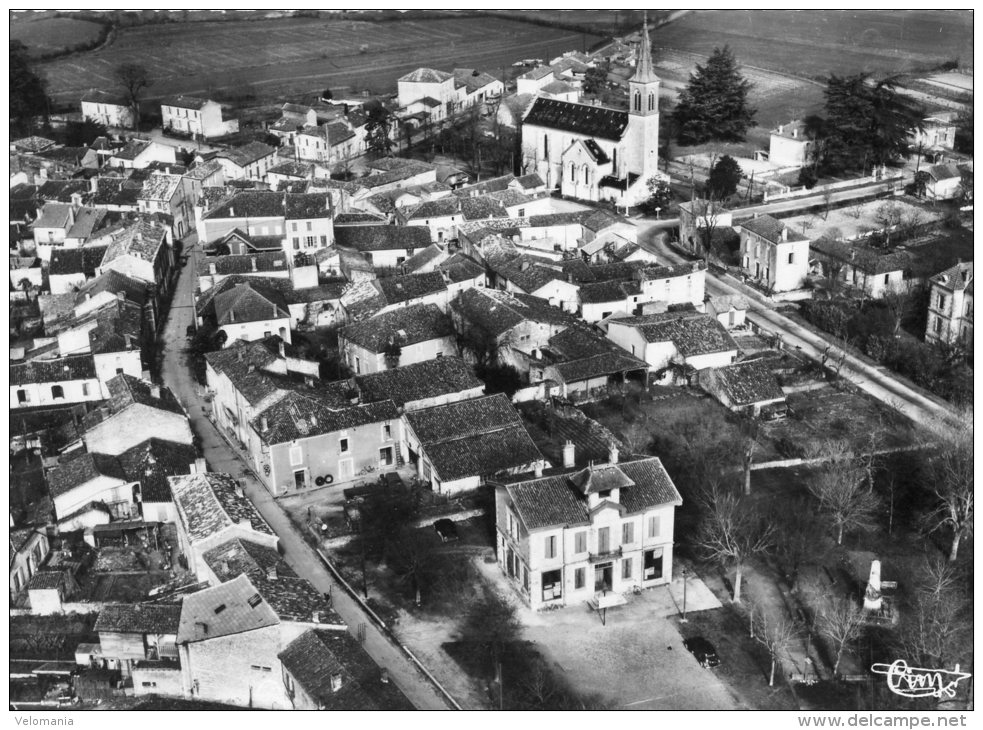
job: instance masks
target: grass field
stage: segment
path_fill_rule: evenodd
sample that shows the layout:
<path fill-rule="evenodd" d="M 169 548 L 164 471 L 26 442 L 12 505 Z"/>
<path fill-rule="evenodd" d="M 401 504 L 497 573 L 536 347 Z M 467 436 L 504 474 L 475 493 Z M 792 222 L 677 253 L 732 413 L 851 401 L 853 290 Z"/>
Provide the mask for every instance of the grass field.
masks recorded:
<path fill-rule="evenodd" d="M 9 25 L 11 40 L 19 40 L 27 46 L 32 56 L 55 52 L 94 40 L 99 36 L 102 26 L 98 23 L 67 18 L 40 17 L 42 18 L 19 19 Z"/>
<path fill-rule="evenodd" d="M 124 62 L 142 63 L 149 69 L 154 85 L 147 91 L 150 97 L 159 98 L 177 93 L 205 94 L 219 98 L 251 92 L 259 99 L 283 97 L 328 87 L 338 90 L 368 90 L 374 93 L 395 92 L 396 78 L 422 65 L 445 69 L 461 66 L 477 68 L 499 75 L 503 67 L 525 57 L 550 57 L 597 42 L 599 37 L 501 19 L 443 19 L 428 21 L 410 20 L 381 23 L 295 18 L 265 21 L 176 24 L 123 29 L 110 47 L 95 53 L 79 55 L 42 64 L 51 95 L 59 101 L 72 101 L 88 88 L 113 88 L 113 68 Z"/>
<path fill-rule="evenodd" d="M 973 15 L 971 11 L 841 11 L 827 10 L 769 11 L 697 11 L 659 29 L 653 35 L 654 46 L 683 50 L 708 55 L 715 47 L 729 45 L 741 63 L 816 79 L 832 73 L 845 74 L 866 71 L 873 73 L 895 73 L 959 58 L 963 63 L 973 63 Z"/>

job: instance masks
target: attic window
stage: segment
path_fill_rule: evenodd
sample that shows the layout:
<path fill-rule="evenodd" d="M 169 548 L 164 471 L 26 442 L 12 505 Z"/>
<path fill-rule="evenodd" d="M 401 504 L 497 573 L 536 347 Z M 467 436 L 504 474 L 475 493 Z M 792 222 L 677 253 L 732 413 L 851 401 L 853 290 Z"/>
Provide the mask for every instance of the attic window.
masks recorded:
<path fill-rule="evenodd" d="M 214 613 L 217 615 L 224 611 L 226 609 L 226 605 L 225 604 L 221 604 L 214 609 Z"/>
<path fill-rule="evenodd" d="M 262 600 L 261 596 L 257 593 L 248 599 L 247 603 L 251 608 L 255 608 L 261 604 Z"/>
<path fill-rule="evenodd" d="M 611 493 L 611 490 L 606 490 L 598 492 L 598 497 L 602 499 L 610 497 Z"/>

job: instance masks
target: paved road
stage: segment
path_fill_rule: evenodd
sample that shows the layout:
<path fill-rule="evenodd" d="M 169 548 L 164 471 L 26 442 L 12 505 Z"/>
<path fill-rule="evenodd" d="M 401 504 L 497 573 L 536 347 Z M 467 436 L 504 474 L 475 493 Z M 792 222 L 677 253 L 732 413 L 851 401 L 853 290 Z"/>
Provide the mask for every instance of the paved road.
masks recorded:
<path fill-rule="evenodd" d="M 953 424 L 960 424 L 951 408 L 940 404 L 904 384 L 885 368 L 872 366 L 847 353 L 840 374 L 874 397 L 920 424 L 927 425 L 937 424 L 940 420 Z M 747 316 L 748 320 L 767 330 L 781 334 L 785 345 L 798 348 L 801 352 L 814 360 L 822 362 L 823 354 L 828 348 L 830 359 L 838 359 L 842 351 L 824 338 L 774 310 L 776 305 L 751 288 L 733 279 L 708 273 L 706 280 L 707 292 L 711 295 L 742 295 L 750 302 L 751 310 Z M 641 235 L 666 259 L 673 262 L 688 261 L 685 256 L 667 247 L 656 237 L 646 235 L 647 231 Z"/>
<path fill-rule="evenodd" d="M 239 455 L 218 432 L 205 415 L 199 389 L 187 365 L 184 349 L 186 327 L 192 323 L 190 294 L 194 279 L 193 267 L 187 263 L 182 270 L 169 317 L 163 334 L 164 356 L 162 371 L 164 383 L 173 391 L 188 411 L 194 431 L 201 439 L 205 458 L 213 471 L 230 473 L 241 478 L 246 493 L 279 537 L 285 561 L 302 577 L 307 578 L 319 591 L 332 594 L 334 608 L 347 623 L 353 636 L 361 623 L 365 626 L 365 649 L 378 665 L 388 669 L 392 680 L 417 708 L 423 710 L 449 710 L 448 703 L 410 660 L 392 643 L 336 581 L 269 492 L 245 467 Z M 188 251 L 195 244 L 188 242 Z"/>

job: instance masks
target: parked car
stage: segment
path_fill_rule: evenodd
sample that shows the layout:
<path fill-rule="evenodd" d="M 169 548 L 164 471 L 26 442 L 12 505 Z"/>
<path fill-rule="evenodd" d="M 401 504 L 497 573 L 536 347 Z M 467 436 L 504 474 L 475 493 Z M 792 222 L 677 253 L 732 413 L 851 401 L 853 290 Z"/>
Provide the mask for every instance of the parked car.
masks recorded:
<path fill-rule="evenodd" d="M 715 667 L 720 664 L 720 660 L 713 645 L 708 640 L 703 637 L 698 636 L 685 639 L 683 643 L 686 649 L 691 652 L 702 667 Z"/>
<path fill-rule="evenodd" d="M 458 536 L 456 526 L 452 520 L 445 518 L 437 520 L 434 524 L 434 528 L 443 543 L 458 540 Z"/>

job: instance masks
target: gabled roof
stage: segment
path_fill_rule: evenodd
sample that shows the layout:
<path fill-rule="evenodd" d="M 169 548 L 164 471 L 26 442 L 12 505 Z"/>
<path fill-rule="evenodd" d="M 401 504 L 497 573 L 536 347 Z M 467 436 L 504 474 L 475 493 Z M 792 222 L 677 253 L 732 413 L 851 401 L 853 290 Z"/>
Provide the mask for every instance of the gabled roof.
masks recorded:
<path fill-rule="evenodd" d="M 215 275 L 247 274 L 254 271 L 258 273 L 279 272 L 289 272 L 289 268 L 286 253 L 282 250 L 279 251 L 266 251 L 250 254 L 233 254 L 209 257 L 199 263 L 197 272 L 199 277 L 211 275 L 213 266 Z"/>
<path fill-rule="evenodd" d="M 49 202 L 44 204 L 37 219 L 32 225 L 32 229 L 44 229 L 51 228 L 68 230 L 72 223 L 72 205 L 65 203 L 61 203 Z"/>
<path fill-rule="evenodd" d="M 243 574 L 229 581 L 186 596 L 182 603 L 180 621 L 177 636 L 177 643 L 192 643 L 247 632 L 278 625 L 280 621 L 276 613 L 258 592 L 248 576 Z"/>
<path fill-rule="evenodd" d="M 487 73 L 468 68 L 454 68 L 453 73 L 457 85 L 464 85 L 468 94 L 472 94 L 499 80 Z"/>
<path fill-rule="evenodd" d="M 464 319 L 480 327 L 492 336 L 498 336 L 505 333 L 524 321 L 530 321 L 561 326 L 570 326 L 578 321 L 575 317 L 555 307 L 550 306 L 548 301 L 537 297 L 518 294 L 510 294 L 503 291 L 483 288 L 470 288 L 463 291 L 450 305 L 459 312 Z"/>
<path fill-rule="evenodd" d="M 714 317 L 707 315 L 682 315 L 669 313 L 664 315 L 652 315 L 615 320 L 617 324 L 627 323 L 631 326 L 635 326 L 649 343 L 672 342 L 683 357 L 690 357 L 700 355 L 737 350 L 737 345 L 725 328 Z"/>
<path fill-rule="evenodd" d="M 96 378 L 95 366 L 91 354 L 83 354 L 48 360 L 34 360 L 9 366 L 10 385 L 14 386 L 35 383 L 56 383 L 77 380 L 90 380 Z"/>
<path fill-rule="evenodd" d="M 145 303 L 147 295 L 147 285 L 143 282 L 114 270 L 105 271 L 81 286 L 75 295 L 74 300 L 76 306 L 83 304 L 91 298 L 103 293 L 110 293 L 117 296 L 122 294 L 126 300 L 141 305 Z"/>
<path fill-rule="evenodd" d="M 266 580 L 274 570 L 277 578 L 294 578 L 299 577 L 275 548 L 239 538 L 234 538 L 218 545 L 203 553 L 203 560 L 222 583 L 244 574 L 253 579 Z"/>
<path fill-rule="evenodd" d="M 477 197 L 466 197 L 460 198 L 460 210 L 465 220 L 470 221 L 487 219 L 492 218 L 507 218 L 508 214 L 502 201 L 496 198 L 489 196 L 479 196 Z"/>
<path fill-rule="evenodd" d="M 308 193 L 296 194 L 286 193 L 285 216 L 286 220 L 330 218 L 333 211 L 333 207 L 330 194 L 324 193 Z"/>
<path fill-rule="evenodd" d="M 105 476 L 123 482 L 127 481 L 125 473 L 117 458 L 99 453 L 83 453 L 68 461 L 63 463 L 51 470 L 48 475 L 49 492 L 53 498 L 66 493 L 101 476 Z"/>
<path fill-rule="evenodd" d="M 194 110 L 201 110 L 210 100 L 197 97 L 182 95 L 168 98 L 161 101 L 161 105 Z"/>
<path fill-rule="evenodd" d="M 401 345 L 406 346 L 425 341 L 454 335 L 453 323 L 435 304 L 417 304 L 377 315 L 369 319 L 342 328 L 339 332 L 339 336 L 374 353 L 382 353 L 391 339 L 397 339 Z"/>
<path fill-rule="evenodd" d="M 420 226 L 362 225 L 339 227 L 335 232 L 335 242 L 337 246 L 351 248 L 360 251 L 395 250 L 423 248 L 431 244 L 430 232 L 427 228 Z"/>
<path fill-rule="evenodd" d="M 432 272 L 422 273 L 391 277 L 376 280 L 376 285 L 388 304 L 396 304 L 448 290 L 442 274 L 438 271 Z"/>
<path fill-rule="evenodd" d="M 483 389 L 484 383 L 476 377 L 472 368 L 458 357 L 441 357 L 435 359 L 400 367 L 393 368 L 366 375 L 356 376 L 356 383 L 364 401 L 369 402 L 391 399 L 399 408 L 410 402 L 477 389 Z"/>
<path fill-rule="evenodd" d="M 431 263 L 446 256 L 445 250 L 436 244 L 432 244 L 417 252 L 407 259 L 403 264 L 403 270 L 408 273 L 416 273 L 418 269 L 422 268 Z"/>
<path fill-rule="evenodd" d="M 219 205 L 205 214 L 204 218 L 211 219 L 258 217 L 281 217 L 285 216 L 284 205 L 284 193 L 270 191 L 243 191 L 238 193 L 231 199 Z"/>
<path fill-rule="evenodd" d="M 635 370 L 647 369 L 647 363 L 619 347 L 592 329 L 581 324 L 551 337 L 548 343 L 548 350 L 544 351 L 544 357 L 551 363 L 562 382 L 570 383 Z"/>
<path fill-rule="evenodd" d="M 439 264 L 438 267 L 446 276 L 450 283 L 457 283 L 478 278 L 484 276 L 485 268 L 473 259 L 464 254 L 457 252 Z"/>
<path fill-rule="evenodd" d="M 971 261 L 967 262 L 959 263 L 944 271 L 931 277 L 931 283 L 936 286 L 947 289 L 951 291 L 958 291 L 967 289 L 971 292 L 974 279 L 974 263 Z"/>
<path fill-rule="evenodd" d="M 242 524 L 257 532 L 273 536 L 275 534 L 247 497 L 238 493 L 238 483 L 231 475 L 223 473 L 196 473 L 167 477 L 179 518 L 190 540 L 196 542 L 213 536 L 232 526 Z"/>
<path fill-rule="evenodd" d="M 291 392 L 258 414 L 251 424 L 266 444 L 276 444 L 362 426 L 369 424 L 395 420 L 399 418 L 399 412 L 391 400 L 361 405 L 353 405 L 337 397 L 333 398 L 317 392 L 313 393 Z M 267 430 L 261 429 L 265 417 Z"/>
<path fill-rule="evenodd" d="M 958 167 L 952 163 L 944 163 L 929 167 L 926 171 L 929 177 L 936 181 L 961 177 L 961 173 Z"/>
<path fill-rule="evenodd" d="M 721 383 L 735 406 L 745 406 L 767 401 L 779 400 L 785 397 L 781 387 L 766 363 L 759 360 L 730 364 L 715 370 L 720 379 Z"/>
<path fill-rule="evenodd" d="M 880 274 L 899 271 L 908 271 L 913 263 L 914 255 L 908 251 L 896 250 L 875 249 L 858 243 L 849 243 L 824 237 L 810 243 L 810 250 L 845 263 L 871 274 Z"/>
<path fill-rule="evenodd" d="M 217 294 L 214 299 L 216 321 L 219 326 L 230 324 L 288 318 L 289 314 L 286 303 L 280 293 L 262 285 L 249 282 L 236 285 Z"/>
<path fill-rule="evenodd" d="M 627 297 L 640 295 L 641 291 L 640 283 L 636 280 L 616 281 L 604 281 L 582 284 L 579 290 L 579 298 L 582 303 L 603 303 L 624 301 Z"/>
<path fill-rule="evenodd" d="M 104 606 L 100 612 L 93 629 L 95 633 L 120 633 L 158 635 L 177 634 L 180 622 L 181 612 L 181 604 L 138 604 L 112 604 Z"/>
<path fill-rule="evenodd" d="M 141 217 L 116 236 L 110 244 L 102 260 L 102 266 L 106 266 L 110 262 L 124 255 L 131 255 L 153 265 L 161 248 L 165 243 L 168 232 L 165 226 L 155 221 Z"/>
<path fill-rule="evenodd" d="M 627 111 L 538 97 L 523 120 L 523 125 L 532 125 L 615 141 L 620 141 L 624 135 L 628 125 L 629 116 Z"/>
<path fill-rule="evenodd" d="M 162 173 L 152 173 L 144 182 L 138 198 L 144 200 L 162 201 L 169 202 L 173 197 L 178 188 L 181 184 L 181 176 L 177 175 Z"/>
<path fill-rule="evenodd" d="M 455 195 L 432 200 L 424 201 L 416 205 L 408 207 L 402 212 L 402 216 L 406 221 L 436 218 L 458 215 L 461 211 L 461 201 Z"/>
<path fill-rule="evenodd" d="M 502 487 L 511 499 L 524 525 L 530 530 L 551 527 L 588 524 L 590 520 L 586 496 L 575 480 L 585 481 L 584 472 L 590 470 L 573 469 L 540 478 L 507 480 Z M 595 468 L 616 470 L 619 474 L 618 481 L 624 484 L 620 489 L 619 501 L 628 514 L 635 514 L 664 505 L 682 505 L 682 499 L 658 457 L 648 457 Z"/>
<path fill-rule="evenodd" d="M 245 167 L 259 160 L 276 154 L 276 149 L 262 142 L 254 141 L 239 147 L 220 151 L 215 157 L 226 159 L 240 167 Z"/>
<path fill-rule="evenodd" d="M 542 66 L 538 66 L 525 72 L 516 78 L 520 79 L 524 79 L 539 80 L 554 74 L 554 70 L 550 66 L 544 65 Z"/>
<path fill-rule="evenodd" d="M 118 374 L 106 382 L 110 397 L 106 404 L 107 409 L 113 414 L 117 413 L 134 404 L 141 404 L 160 410 L 182 415 L 186 415 L 179 402 L 170 389 L 165 386 L 156 386 L 144 380 L 125 374 Z"/>
<path fill-rule="evenodd" d="M 52 250 L 51 258 L 49 264 L 49 275 L 57 275 L 84 274 L 87 279 L 95 276 L 95 269 L 100 265 L 107 250 L 107 246 L 87 246 L 82 248 L 61 248 L 57 247 Z"/>
<path fill-rule="evenodd" d="M 172 501 L 172 495 L 167 477 L 188 474 L 197 457 L 197 453 L 193 445 L 172 442 L 156 438 L 151 438 L 127 450 L 116 457 L 129 481 L 138 481 L 141 486 L 140 493 L 142 503 L 166 503 Z"/>

